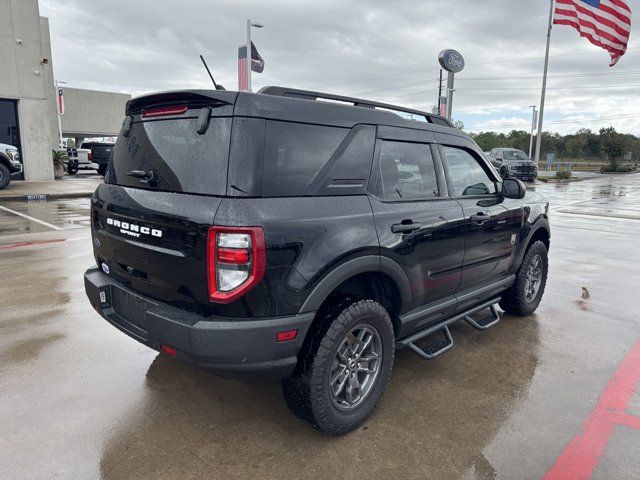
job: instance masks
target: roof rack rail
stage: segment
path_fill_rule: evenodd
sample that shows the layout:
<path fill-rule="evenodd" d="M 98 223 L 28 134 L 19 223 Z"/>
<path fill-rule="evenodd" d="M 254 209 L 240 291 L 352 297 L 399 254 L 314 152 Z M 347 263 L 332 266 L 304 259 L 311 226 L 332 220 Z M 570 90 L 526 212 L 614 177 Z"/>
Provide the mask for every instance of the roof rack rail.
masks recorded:
<path fill-rule="evenodd" d="M 444 124 L 453 127 L 454 125 L 445 117 L 418 110 L 400 106 L 351 97 L 304 90 L 275 86 L 268 86 L 263 88 L 257 93 L 271 95 L 288 97 L 311 100 L 329 100 L 351 104 L 354 106 L 376 109 L 383 109 L 392 111 L 406 113 L 422 117 L 427 123 Z"/>

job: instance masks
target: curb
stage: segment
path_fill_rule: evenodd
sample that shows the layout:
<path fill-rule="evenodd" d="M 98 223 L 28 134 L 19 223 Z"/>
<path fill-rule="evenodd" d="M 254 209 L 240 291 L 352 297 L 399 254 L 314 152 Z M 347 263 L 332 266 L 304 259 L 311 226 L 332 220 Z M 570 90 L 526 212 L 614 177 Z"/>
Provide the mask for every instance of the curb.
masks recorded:
<path fill-rule="evenodd" d="M 77 192 L 65 193 L 43 194 L 32 194 L 10 195 L 6 195 L 0 196 L 0 203 L 4 201 L 16 201 L 39 202 L 45 202 L 51 200 L 65 199 L 82 198 L 92 197 L 93 191 L 90 192 Z"/>

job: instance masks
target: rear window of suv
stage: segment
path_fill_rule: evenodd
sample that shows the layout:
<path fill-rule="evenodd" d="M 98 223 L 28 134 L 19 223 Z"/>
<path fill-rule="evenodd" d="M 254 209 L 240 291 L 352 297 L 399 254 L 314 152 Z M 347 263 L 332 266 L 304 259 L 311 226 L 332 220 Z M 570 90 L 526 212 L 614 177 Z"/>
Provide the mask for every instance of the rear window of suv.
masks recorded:
<path fill-rule="evenodd" d="M 350 131 L 348 128 L 344 128 L 276 121 L 267 121 L 266 128 L 262 188 L 262 196 L 300 196 L 304 195 L 314 179 L 331 158 Z"/>
<path fill-rule="evenodd" d="M 211 195 L 224 195 L 226 191 L 227 171 L 232 119 L 227 117 L 212 117 L 208 127 L 202 135 L 198 133 L 198 118 L 189 118 L 153 120 L 133 122 L 128 136 L 120 135 L 114 148 L 113 159 L 106 176 L 105 183 L 161 191 Z M 135 170 L 153 173 L 149 181 L 130 175 Z"/>

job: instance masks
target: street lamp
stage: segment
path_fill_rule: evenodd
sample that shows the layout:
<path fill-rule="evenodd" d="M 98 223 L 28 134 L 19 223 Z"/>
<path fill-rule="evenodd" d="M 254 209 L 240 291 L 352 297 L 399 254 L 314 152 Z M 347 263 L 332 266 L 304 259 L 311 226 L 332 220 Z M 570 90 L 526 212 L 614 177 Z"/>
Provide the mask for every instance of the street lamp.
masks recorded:
<path fill-rule="evenodd" d="M 534 131 L 536 126 L 537 120 L 537 112 L 536 107 L 535 105 L 531 105 L 528 107 L 533 109 L 532 114 L 532 123 L 531 132 L 530 143 L 529 154 L 529 158 L 534 158 L 532 157 L 533 149 L 533 145 Z"/>
<path fill-rule="evenodd" d="M 251 82 L 252 48 L 251 47 L 251 27 L 259 28 L 263 28 L 265 26 L 261 23 L 256 21 L 252 21 L 251 19 L 246 19 L 247 44 L 246 42 L 247 48 L 246 66 L 247 72 L 247 89 L 250 93 L 252 91 Z"/>

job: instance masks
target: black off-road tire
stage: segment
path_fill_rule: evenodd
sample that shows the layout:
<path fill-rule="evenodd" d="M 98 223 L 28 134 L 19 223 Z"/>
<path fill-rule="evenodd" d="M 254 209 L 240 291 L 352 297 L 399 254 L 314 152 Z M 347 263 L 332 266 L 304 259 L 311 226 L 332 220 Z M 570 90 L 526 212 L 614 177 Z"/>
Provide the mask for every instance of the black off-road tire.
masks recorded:
<path fill-rule="evenodd" d="M 499 305 L 505 312 L 521 316 L 528 316 L 536 310 L 540 303 L 545 289 L 548 271 L 548 254 L 546 246 L 542 241 L 535 241 L 528 249 L 516 276 L 516 280 L 512 287 L 503 294 Z M 531 301 L 526 301 L 525 286 L 527 278 L 527 272 L 531 263 L 536 256 L 540 257 L 542 261 L 542 278 L 540 286 L 536 295 Z"/>
<path fill-rule="evenodd" d="M 65 168 L 68 174 L 71 175 L 75 175 L 78 171 L 79 170 L 78 163 L 74 161 L 71 161 L 66 164 Z"/>
<path fill-rule="evenodd" d="M 347 298 L 336 298 L 336 302 L 319 313 L 319 327 L 312 331 L 299 357 L 299 364 L 293 376 L 282 383 L 283 391 L 286 402 L 291 411 L 298 417 L 324 433 L 333 436 L 345 434 L 361 425 L 371 414 L 377 405 L 388 385 L 394 359 L 395 347 L 395 337 L 391 320 L 388 313 L 383 306 L 372 300 L 355 300 Z M 360 405 L 349 411 L 343 411 L 334 406 L 329 386 L 329 379 L 332 363 L 338 349 L 346 335 L 355 327 L 364 323 L 373 326 L 379 333 L 382 345 L 382 356 L 379 373 L 371 389 Z"/>
<path fill-rule="evenodd" d="M 1 190 L 7 187 L 10 182 L 11 176 L 11 174 L 7 166 L 3 164 L 0 164 L 0 190 Z"/>
<path fill-rule="evenodd" d="M 97 171 L 99 175 L 104 176 L 106 172 L 107 168 L 107 165 L 105 164 L 101 165 L 99 165 Z"/>

